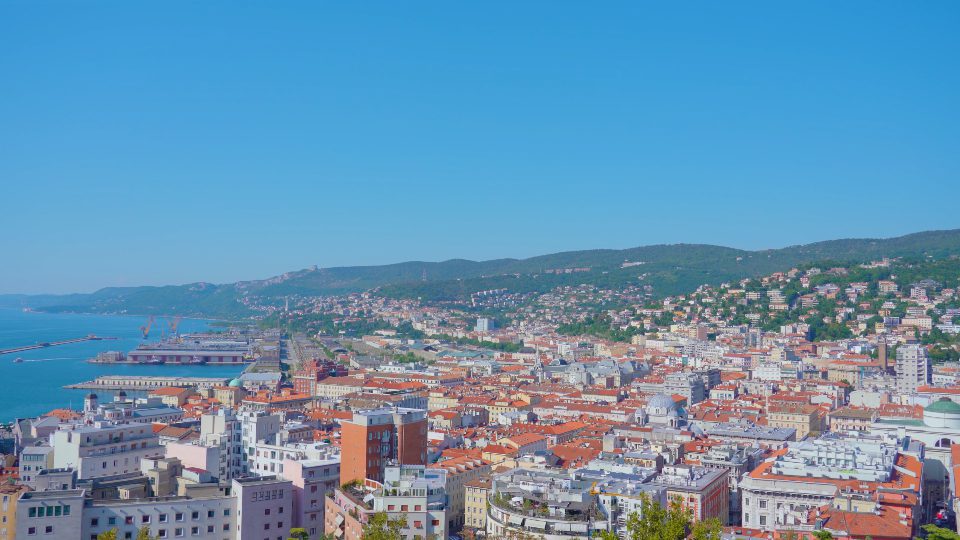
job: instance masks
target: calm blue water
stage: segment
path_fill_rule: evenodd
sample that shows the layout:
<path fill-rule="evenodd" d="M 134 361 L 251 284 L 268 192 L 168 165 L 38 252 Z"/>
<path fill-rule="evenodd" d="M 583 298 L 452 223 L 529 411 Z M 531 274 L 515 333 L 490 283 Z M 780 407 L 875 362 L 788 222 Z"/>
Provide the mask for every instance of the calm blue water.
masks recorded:
<path fill-rule="evenodd" d="M 91 364 L 85 361 L 102 351 L 113 350 L 128 351 L 136 347 L 142 340 L 139 328 L 146 323 L 146 317 L 95 315 L 28 313 L 15 309 L 0 309 L 0 349 L 85 336 L 89 334 L 120 339 L 77 343 L 4 355 L 0 355 L 0 423 L 20 417 L 36 416 L 56 408 L 71 407 L 78 410 L 87 391 L 63 389 L 64 385 L 90 380 L 98 376 L 114 374 L 229 377 L 241 373 L 243 366 L 185 366 L 113 365 Z M 201 331 L 208 329 L 208 321 L 183 319 L 178 327 L 181 333 Z M 165 320 L 158 319 L 151 334 L 151 340 L 160 336 L 160 328 L 167 324 Z M 22 363 L 12 362 L 17 357 L 24 359 Z"/>

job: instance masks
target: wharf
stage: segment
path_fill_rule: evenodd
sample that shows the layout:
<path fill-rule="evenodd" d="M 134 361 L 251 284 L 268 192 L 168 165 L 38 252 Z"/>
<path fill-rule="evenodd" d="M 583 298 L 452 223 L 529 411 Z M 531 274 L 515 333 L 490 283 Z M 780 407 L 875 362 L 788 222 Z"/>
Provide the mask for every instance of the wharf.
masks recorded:
<path fill-rule="evenodd" d="M 91 335 L 93 334 L 83 337 L 50 342 L 44 342 L 31 345 L 17 347 L 5 349 L 0 349 L 0 355 L 10 354 L 15 353 L 69 344 L 89 341 L 110 340 L 119 339 L 115 337 L 106 337 Z"/>
<path fill-rule="evenodd" d="M 186 377 L 164 376 L 131 376 L 110 375 L 98 377 L 94 380 L 64 386 L 64 388 L 73 389 L 87 389 L 148 391 L 153 389 L 165 387 L 192 387 L 203 390 L 218 386 L 226 386 L 232 378 L 226 377 Z"/>

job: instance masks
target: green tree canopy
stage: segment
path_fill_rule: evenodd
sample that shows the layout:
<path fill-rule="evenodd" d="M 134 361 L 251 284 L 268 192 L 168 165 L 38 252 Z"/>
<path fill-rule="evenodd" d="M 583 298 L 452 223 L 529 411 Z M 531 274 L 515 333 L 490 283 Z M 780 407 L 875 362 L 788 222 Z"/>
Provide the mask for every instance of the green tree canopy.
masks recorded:
<path fill-rule="evenodd" d="M 407 521 L 405 513 L 395 518 L 389 518 L 385 512 L 378 512 L 373 514 L 368 522 L 363 528 L 363 538 L 366 540 L 402 540 L 401 530 L 406 524 Z"/>

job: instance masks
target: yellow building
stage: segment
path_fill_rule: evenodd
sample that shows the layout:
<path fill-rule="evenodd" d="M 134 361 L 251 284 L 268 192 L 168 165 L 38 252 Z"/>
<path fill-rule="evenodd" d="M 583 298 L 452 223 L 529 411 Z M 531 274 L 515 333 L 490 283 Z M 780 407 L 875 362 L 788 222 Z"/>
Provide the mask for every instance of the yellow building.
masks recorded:
<path fill-rule="evenodd" d="M 445 491 L 447 492 L 448 504 L 447 512 L 448 530 L 453 531 L 459 530 L 466 524 L 466 485 L 475 480 L 489 477 L 491 466 L 488 461 L 464 456 L 438 462 L 429 467 L 436 469 L 443 469 L 447 470 Z"/>
<path fill-rule="evenodd" d="M 0 485 L 0 540 L 14 540 L 16 533 L 16 517 L 17 503 L 18 499 L 23 492 L 28 491 L 27 487 L 23 485 Z"/>
<path fill-rule="evenodd" d="M 491 419 L 495 418 L 500 414 L 522 411 L 529 411 L 532 407 L 531 403 L 525 401 L 512 399 L 498 399 L 485 406 L 490 413 Z"/>
<path fill-rule="evenodd" d="M 491 487 L 491 482 L 489 478 L 477 478 L 465 484 L 464 528 L 486 531 L 487 501 Z"/>
<path fill-rule="evenodd" d="M 796 430 L 796 440 L 800 440 L 809 435 L 819 435 L 822 430 L 822 418 L 819 407 L 808 404 L 800 404 L 796 405 L 776 405 L 769 407 L 767 415 L 767 425 L 776 428 L 792 428 Z"/>

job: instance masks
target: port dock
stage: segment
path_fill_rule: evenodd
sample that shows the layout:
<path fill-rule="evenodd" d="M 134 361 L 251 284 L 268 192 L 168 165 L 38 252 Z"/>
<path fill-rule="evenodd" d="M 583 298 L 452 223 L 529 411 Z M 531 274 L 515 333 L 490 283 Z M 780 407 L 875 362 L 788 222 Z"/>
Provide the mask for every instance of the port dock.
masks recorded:
<path fill-rule="evenodd" d="M 45 342 L 24 346 L 5 349 L 0 349 L 0 355 L 10 354 L 46 348 L 88 341 L 113 340 L 119 339 L 115 337 L 105 337 L 93 335 L 83 337 L 50 342 Z"/>
<path fill-rule="evenodd" d="M 63 388 L 72 389 L 87 389 L 148 391 L 153 389 L 165 387 L 193 387 L 201 390 L 205 390 L 217 386 L 224 386 L 230 381 L 230 377 L 181 377 L 159 376 L 122 376 L 110 375 L 98 377 L 91 381 L 68 385 Z"/>

